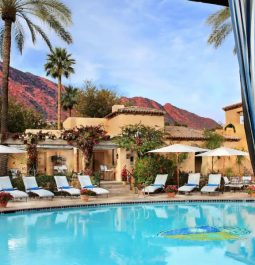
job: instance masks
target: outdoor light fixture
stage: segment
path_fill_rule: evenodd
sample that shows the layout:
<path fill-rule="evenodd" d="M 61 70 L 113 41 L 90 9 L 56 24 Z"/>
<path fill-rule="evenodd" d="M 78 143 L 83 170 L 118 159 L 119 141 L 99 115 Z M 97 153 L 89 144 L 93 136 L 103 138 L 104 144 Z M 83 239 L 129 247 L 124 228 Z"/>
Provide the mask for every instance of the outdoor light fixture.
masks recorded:
<path fill-rule="evenodd" d="M 229 6 L 228 0 L 190 0 L 188 1 L 198 2 L 212 4 L 224 6 Z"/>

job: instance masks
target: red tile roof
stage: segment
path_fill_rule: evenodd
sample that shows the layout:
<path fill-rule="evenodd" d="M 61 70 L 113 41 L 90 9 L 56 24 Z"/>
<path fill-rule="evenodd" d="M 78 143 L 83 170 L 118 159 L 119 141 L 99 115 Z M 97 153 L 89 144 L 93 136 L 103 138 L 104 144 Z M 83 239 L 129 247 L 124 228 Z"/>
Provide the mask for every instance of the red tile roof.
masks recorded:
<path fill-rule="evenodd" d="M 230 105 L 229 105 L 223 108 L 224 111 L 232 110 L 238 108 L 242 107 L 242 103 L 238 103 Z"/>
<path fill-rule="evenodd" d="M 118 109 L 118 110 L 111 113 L 106 116 L 107 119 L 112 118 L 120 114 L 135 114 L 157 116 L 164 116 L 165 114 L 165 112 L 161 110 L 150 108 L 139 107 L 135 106 L 130 106 L 132 107 L 127 107 Z"/>
<path fill-rule="evenodd" d="M 206 137 L 204 136 L 204 132 L 203 130 L 193 129 L 188 127 L 176 126 L 166 126 L 165 129 L 165 135 L 166 139 L 173 140 L 189 140 L 202 141 L 206 140 Z M 240 139 L 241 138 L 229 136 L 224 136 L 226 141 L 239 141 Z"/>

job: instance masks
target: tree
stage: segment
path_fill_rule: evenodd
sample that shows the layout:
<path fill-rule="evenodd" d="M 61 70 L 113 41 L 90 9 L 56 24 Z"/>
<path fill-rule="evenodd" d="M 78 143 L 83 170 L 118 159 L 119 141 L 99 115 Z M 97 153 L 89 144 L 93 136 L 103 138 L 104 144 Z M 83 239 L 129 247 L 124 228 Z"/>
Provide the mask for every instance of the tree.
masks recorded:
<path fill-rule="evenodd" d="M 57 78 L 58 82 L 57 103 L 58 107 L 57 116 L 57 127 L 59 131 L 61 128 L 61 103 L 62 81 L 62 77 L 69 78 L 69 77 L 74 71 L 73 65 L 75 64 L 75 60 L 71 57 L 71 54 L 68 54 L 66 49 L 62 48 L 54 48 L 51 53 L 47 55 L 47 61 L 45 65 L 45 69 L 47 76 L 51 76 L 53 78 Z"/>
<path fill-rule="evenodd" d="M 0 0 L 0 14 L 4 24 L 2 29 L 0 31 L 0 44 L 3 62 L 2 93 L 1 133 L 3 136 L 7 131 L 8 115 L 8 90 L 9 84 L 8 80 L 9 76 L 10 58 L 12 38 L 12 32 L 14 29 L 15 40 L 17 47 L 22 54 L 25 42 L 25 30 L 24 26 L 26 25 L 31 35 L 32 41 L 34 44 L 39 34 L 49 47 L 51 49 L 51 42 L 44 30 L 36 23 L 42 22 L 55 32 L 59 37 L 69 44 L 72 43 L 71 35 L 64 29 L 71 24 L 71 12 L 69 8 L 59 0 Z"/>
<path fill-rule="evenodd" d="M 232 24 L 230 17 L 230 11 L 228 7 L 225 7 L 209 16 L 206 23 L 212 27 L 212 31 L 208 39 L 208 43 L 216 48 L 220 47 L 226 38 L 229 36 L 233 29 Z"/>
<path fill-rule="evenodd" d="M 163 144 L 163 132 L 152 127 L 147 126 L 139 124 L 135 124 L 137 125 L 129 125 L 122 128 L 122 132 L 121 133 L 115 140 L 116 142 L 119 146 L 121 148 L 129 149 L 133 151 L 137 152 L 139 159 L 143 156 L 149 151 L 156 148 L 161 147 Z"/>
<path fill-rule="evenodd" d="M 28 107 L 26 107 L 16 102 L 12 99 L 11 99 L 9 103 L 9 116 L 8 125 L 7 123 L 8 132 L 13 133 L 21 133 L 25 131 L 27 129 L 41 129 L 45 127 L 46 126 L 46 122 L 42 116 L 34 110 Z M 1 114 L 1 109 L 0 111 L 0 116 Z"/>
<path fill-rule="evenodd" d="M 119 103 L 119 98 L 115 92 L 109 89 L 105 88 L 98 88 L 91 82 L 86 80 L 85 85 L 85 89 L 80 92 L 77 105 L 77 110 L 82 116 L 89 117 L 95 117 L 100 118 L 104 117 L 108 114 L 111 113 L 112 107 L 114 105 Z"/>
<path fill-rule="evenodd" d="M 205 139 L 206 137 L 205 143 L 205 147 L 209 149 L 215 149 L 221 147 L 224 141 L 225 140 L 223 136 L 219 134 L 214 131 L 209 130 L 205 130 L 204 133 Z"/>
<path fill-rule="evenodd" d="M 20 104 L 13 102 L 15 101 L 10 101 L 9 111 L 9 115 L 10 119 L 8 121 L 8 131 L 12 133 L 20 132 L 21 133 L 25 131 L 27 129 L 41 129 L 45 127 L 46 123 L 43 117 L 38 113 L 32 109 L 27 107 L 25 107 Z"/>
<path fill-rule="evenodd" d="M 62 96 L 62 104 L 63 108 L 65 111 L 69 111 L 69 117 L 73 116 L 72 115 L 72 110 L 77 103 L 78 101 L 78 92 L 79 92 L 78 88 L 74 88 L 73 86 L 69 86 L 65 88 L 65 91 L 63 95 Z"/>
<path fill-rule="evenodd" d="M 66 141 L 71 145 L 78 148 L 83 153 L 84 159 L 85 170 L 91 169 L 91 165 L 93 153 L 93 149 L 95 145 L 97 145 L 100 141 L 109 139 L 109 137 L 104 129 L 100 126 L 80 126 L 82 127 L 72 129 L 70 130 L 66 130 L 62 133 L 61 138 Z"/>

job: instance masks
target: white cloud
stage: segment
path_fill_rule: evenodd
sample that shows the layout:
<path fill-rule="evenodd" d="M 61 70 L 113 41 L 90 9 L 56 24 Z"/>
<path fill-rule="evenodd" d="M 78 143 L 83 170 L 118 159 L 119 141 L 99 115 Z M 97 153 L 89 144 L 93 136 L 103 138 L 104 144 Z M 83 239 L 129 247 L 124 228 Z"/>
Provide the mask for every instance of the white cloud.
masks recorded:
<path fill-rule="evenodd" d="M 217 120 L 223 120 L 223 113 L 220 109 L 225 105 L 240 100 L 238 70 L 236 58 L 232 55 L 233 39 L 229 40 L 219 51 L 207 46 L 206 39 L 210 30 L 204 23 L 207 16 L 217 8 L 210 5 L 195 4 L 185 0 L 122 0 L 98 0 L 90 1 L 76 0 L 71 2 L 64 0 L 73 10 L 74 25 L 71 29 L 74 39 L 74 44 L 68 48 L 77 60 L 76 73 L 69 82 L 81 83 L 86 79 L 93 79 L 95 82 L 117 87 L 125 94 L 129 96 L 145 96 L 158 101 L 163 104 L 169 102 L 177 106 L 194 112 L 201 115 L 209 116 Z M 31 45 L 22 59 L 14 62 L 15 66 L 24 69 L 33 69 L 33 73 L 43 74 L 43 65 L 46 52 L 45 46 L 40 43 L 35 49 Z M 56 45 L 63 45 L 55 36 L 53 40 Z"/>

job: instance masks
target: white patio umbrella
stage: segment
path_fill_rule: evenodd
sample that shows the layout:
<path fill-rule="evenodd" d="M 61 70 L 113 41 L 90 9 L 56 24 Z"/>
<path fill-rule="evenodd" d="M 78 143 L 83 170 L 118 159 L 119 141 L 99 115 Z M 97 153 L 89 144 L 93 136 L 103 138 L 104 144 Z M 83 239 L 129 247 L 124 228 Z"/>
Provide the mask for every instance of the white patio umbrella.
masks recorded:
<path fill-rule="evenodd" d="M 4 145 L 0 145 L 0 154 L 13 154 L 26 153 L 26 151 L 25 150 L 21 150 L 17 148 L 13 147 L 6 146 Z"/>
<path fill-rule="evenodd" d="M 236 149 L 233 149 L 225 147 L 221 147 L 219 148 L 215 148 L 217 149 L 210 150 L 204 153 L 196 155 L 198 157 L 212 157 L 212 172 L 213 170 L 213 157 L 218 157 L 235 156 L 248 156 L 249 154 L 248 152 L 244 152 Z"/>
<path fill-rule="evenodd" d="M 182 153 L 188 153 L 205 152 L 209 150 L 197 147 L 185 145 L 179 144 L 172 144 L 174 145 L 167 146 L 162 148 L 149 151 L 149 153 L 175 153 L 176 155 L 177 176 L 177 184 L 179 188 L 179 155 Z"/>

